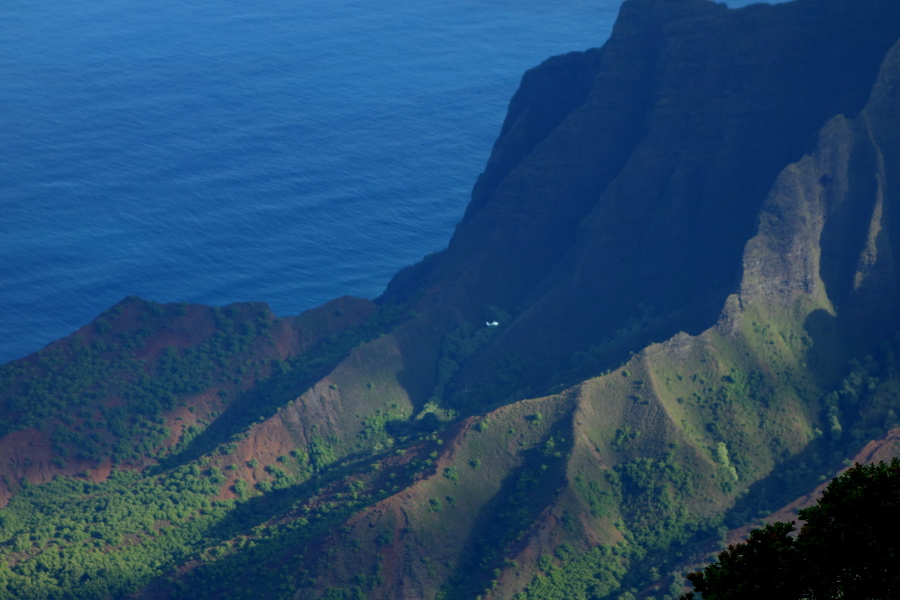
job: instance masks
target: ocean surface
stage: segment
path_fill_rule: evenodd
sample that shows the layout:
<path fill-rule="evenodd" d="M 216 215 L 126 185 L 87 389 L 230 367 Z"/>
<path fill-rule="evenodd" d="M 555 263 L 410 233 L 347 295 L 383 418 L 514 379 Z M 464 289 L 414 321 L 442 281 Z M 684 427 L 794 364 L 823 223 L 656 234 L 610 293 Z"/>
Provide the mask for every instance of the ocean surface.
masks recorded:
<path fill-rule="evenodd" d="M 609 35 L 621 0 L 328 0 L 241 0 L 4 0 L 0 5 L 0 363 L 22 357 L 73 331 L 125 296 L 222 305 L 238 301 L 265 300 L 279 316 L 295 314 L 343 294 L 375 298 L 398 269 L 446 246 L 490 151 L 522 73 L 552 55 L 601 45 Z"/>

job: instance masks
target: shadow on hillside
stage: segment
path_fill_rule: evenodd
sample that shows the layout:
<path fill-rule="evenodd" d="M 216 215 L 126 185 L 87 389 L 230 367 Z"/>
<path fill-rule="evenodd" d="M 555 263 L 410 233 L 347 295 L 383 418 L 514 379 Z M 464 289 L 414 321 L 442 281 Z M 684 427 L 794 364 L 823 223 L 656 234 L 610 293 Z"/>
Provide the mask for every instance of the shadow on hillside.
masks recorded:
<path fill-rule="evenodd" d="M 209 597 L 227 596 L 238 586 L 254 586 L 275 592 L 281 585 L 284 592 L 296 591 L 308 582 L 304 579 L 294 581 L 294 577 L 308 577 L 314 566 L 328 558 L 316 553 L 317 545 L 363 506 L 377 503 L 392 493 L 390 484 L 406 486 L 420 474 L 409 474 L 407 461 L 399 460 L 383 470 L 369 484 L 370 495 L 359 497 L 349 493 L 346 484 L 350 475 L 361 473 L 376 457 L 364 456 L 328 468 L 305 482 L 249 498 L 237 504 L 224 518 L 207 529 L 204 536 L 204 544 L 214 558 L 204 557 L 189 571 L 180 571 L 176 580 L 171 572 L 159 578 L 150 586 L 160 597 L 181 598 L 179 591 L 185 589 L 205 589 Z M 284 574 L 284 567 L 291 564 L 289 576 Z"/>
<path fill-rule="evenodd" d="M 160 461 L 156 469 L 161 472 L 189 463 L 212 451 L 219 445 L 228 441 L 237 434 L 244 431 L 255 423 L 269 418 L 276 414 L 278 409 L 300 396 L 331 371 L 347 355 L 343 355 L 314 370 L 299 369 L 280 373 L 260 382 L 254 387 L 241 393 L 239 397 L 226 408 L 223 413 L 189 443 L 184 449 Z"/>
<path fill-rule="evenodd" d="M 265 579 L 269 577 L 266 567 L 274 559 L 281 563 L 282 557 L 287 558 L 285 550 L 322 532 L 333 520 L 345 517 L 339 514 L 325 523 L 320 522 L 307 528 L 286 527 L 282 530 L 268 529 L 268 537 L 257 539 L 255 529 L 276 518 L 289 512 L 297 502 L 312 495 L 322 487 L 323 480 L 313 479 L 302 484 L 254 497 L 240 503 L 222 520 L 207 530 L 205 537 L 208 548 L 221 548 L 230 553 L 208 563 L 205 559 L 194 569 L 184 573 L 177 579 L 170 579 L 172 573 L 158 579 L 150 588 L 156 588 L 164 597 L 181 598 L 179 591 L 187 579 L 189 590 L 199 584 L 211 596 L 216 597 L 234 590 L 235 585 L 246 584 L 254 579 Z M 267 581 L 264 589 L 276 589 L 277 581 Z M 234 542 L 231 546 L 219 546 L 230 540 Z"/>
<path fill-rule="evenodd" d="M 883 410 L 893 404 L 878 403 L 877 383 L 892 379 L 900 338 L 889 320 L 885 319 L 883 328 L 876 335 L 867 330 L 871 323 L 860 322 L 850 310 L 851 317 L 836 317 L 821 309 L 811 312 L 803 326 L 812 340 L 812 346 L 806 356 L 809 371 L 817 380 L 822 398 L 810 403 L 825 412 L 833 409 L 835 418 L 839 417 L 836 428 L 813 439 L 802 451 L 792 456 L 786 446 L 775 450 L 784 458 L 768 476 L 754 483 L 726 514 L 726 523 L 730 528 L 751 524 L 792 502 L 834 476 L 844 466 L 844 461 L 856 455 L 864 445 L 892 426 Z"/>
<path fill-rule="evenodd" d="M 244 392 L 208 427 L 183 449 L 161 462 L 158 469 L 165 470 L 187 463 L 215 449 L 219 444 L 229 441 L 235 435 L 244 431 L 255 423 L 263 421 L 273 416 L 279 409 L 300 396 L 347 358 L 355 348 L 392 329 L 408 315 L 398 306 L 380 306 L 364 323 L 351 325 L 338 333 L 326 337 L 317 342 L 312 348 L 285 361 L 277 363 L 272 375 L 256 384 L 253 388 Z"/>
<path fill-rule="evenodd" d="M 508 552 L 513 545 L 524 545 L 522 533 L 539 525 L 538 519 L 542 511 L 549 507 L 564 482 L 566 474 L 565 463 L 571 448 L 566 448 L 561 457 L 545 455 L 538 446 L 522 453 L 523 462 L 503 479 L 499 490 L 489 502 L 481 508 L 472 525 L 464 550 L 459 556 L 466 557 L 454 570 L 448 579 L 445 599 L 451 600 L 476 597 L 489 585 L 493 570 L 500 565 L 501 559 L 515 553 Z"/>
<path fill-rule="evenodd" d="M 818 438 L 797 454 L 778 464 L 768 476 L 751 484 L 747 490 L 725 514 L 725 524 L 731 529 L 749 525 L 761 526 L 761 519 L 780 509 L 804 495 L 810 493 L 820 484 L 834 477 L 844 466 L 845 457 L 853 456 L 865 443 L 855 442 L 840 445 L 830 444 L 822 438 Z"/>

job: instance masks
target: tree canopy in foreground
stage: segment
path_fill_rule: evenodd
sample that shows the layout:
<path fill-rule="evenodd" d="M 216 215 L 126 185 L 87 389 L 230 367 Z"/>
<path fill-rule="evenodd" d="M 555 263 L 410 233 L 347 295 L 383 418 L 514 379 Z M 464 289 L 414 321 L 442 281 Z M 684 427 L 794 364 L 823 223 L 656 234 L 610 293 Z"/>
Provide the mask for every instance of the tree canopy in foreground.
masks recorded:
<path fill-rule="evenodd" d="M 900 598 L 900 479 L 900 460 L 895 458 L 888 464 L 856 465 L 830 483 L 816 505 L 799 511 L 799 516 L 805 523 L 796 536 L 794 523 L 777 522 L 752 531 L 746 542 L 730 546 L 718 556 L 718 560 L 701 570 L 687 575 L 695 591 L 682 596 L 682 600 L 694 599 L 694 592 L 700 592 L 704 600 L 740 600 L 760 597 L 816 600 L 850 598 L 862 600 L 884 600 Z"/>

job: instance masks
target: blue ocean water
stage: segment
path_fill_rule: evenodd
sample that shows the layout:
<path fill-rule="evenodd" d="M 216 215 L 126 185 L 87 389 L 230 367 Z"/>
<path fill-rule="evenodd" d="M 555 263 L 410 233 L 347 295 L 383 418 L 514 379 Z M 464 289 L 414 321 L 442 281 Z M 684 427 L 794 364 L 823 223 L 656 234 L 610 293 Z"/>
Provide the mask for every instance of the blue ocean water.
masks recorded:
<path fill-rule="evenodd" d="M 3 0 L 0 9 L 0 362 L 21 357 L 76 329 L 125 296 L 135 294 L 152 300 L 198 302 L 216 305 L 249 300 L 264 300 L 280 315 L 296 314 L 342 294 L 377 297 L 395 271 L 446 245 L 486 159 L 522 73 L 551 55 L 601 45 L 608 36 L 621 0 L 329 0 L 263 0 L 256 2 L 225 0 Z"/>

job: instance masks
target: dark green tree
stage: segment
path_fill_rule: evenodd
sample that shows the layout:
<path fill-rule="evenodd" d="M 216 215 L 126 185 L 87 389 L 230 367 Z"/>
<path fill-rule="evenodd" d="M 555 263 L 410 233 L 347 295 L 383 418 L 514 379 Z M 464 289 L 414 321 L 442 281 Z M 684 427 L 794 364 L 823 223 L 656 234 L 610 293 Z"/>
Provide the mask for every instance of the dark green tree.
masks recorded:
<path fill-rule="evenodd" d="M 863 600 L 886 600 L 900 598 L 900 461 L 896 457 L 891 462 L 865 466 L 858 464 L 831 482 L 815 505 L 798 513 L 805 523 L 796 537 L 790 534 L 796 530 L 793 523 L 777 523 L 752 531 L 747 542 L 731 546 L 719 555 L 717 560 L 702 570 L 686 575 L 705 600 L 740 600 L 761 598 L 825 600 L 853 598 Z M 682 600 L 695 598 L 692 592 L 682 596 Z"/>

